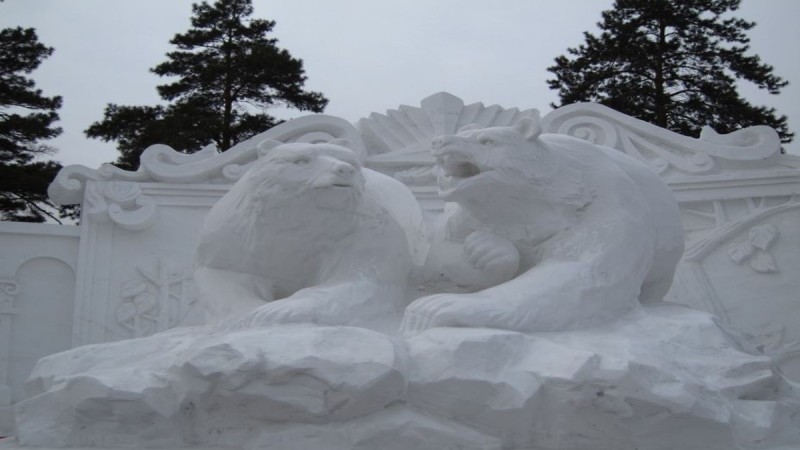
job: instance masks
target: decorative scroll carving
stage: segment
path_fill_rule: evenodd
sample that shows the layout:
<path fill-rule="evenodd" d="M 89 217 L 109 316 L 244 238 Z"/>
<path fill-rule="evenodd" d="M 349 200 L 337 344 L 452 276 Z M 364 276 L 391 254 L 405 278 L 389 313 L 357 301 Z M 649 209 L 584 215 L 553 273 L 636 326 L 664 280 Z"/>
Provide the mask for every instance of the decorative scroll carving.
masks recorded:
<path fill-rule="evenodd" d="M 156 332 L 167 330 L 179 324 L 187 315 L 195 303 L 195 299 L 190 288 L 191 271 L 179 270 L 163 258 L 159 258 L 156 263 L 154 271 L 140 267 L 136 267 L 142 278 L 133 279 L 123 283 L 121 290 L 123 300 L 116 309 L 116 319 L 121 326 L 131 331 L 135 337 L 147 336 Z"/>
<path fill-rule="evenodd" d="M 0 314 L 7 315 L 13 315 L 17 313 L 14 303 L 14 299 L 20 290 L 19 285 L 16 281 L 10 280 L 0 280 Z"/>
<path fill-rule="evenodd" d="M 357 122 L 357 128 L 343 119 L 324 115 L 311 115 L 288 121 L 237 145 L 221 154 L 213 145 L 193 154 L 184 154 L 164 145 L 153 145 L 142 154 L 140 168 L 134 173 L 107 164 L 96 170 L 78 166 L 68 166 L 61 170 L 48 191 L 52 201 L 62 205 L 82 202 L 87 180 L 182 183 L 229 183 L 237 180 L 258 157 L 257 145 L 267 138 L 285 142 L 318 142 L 340 139 L 349 141 L 352 148 L 366 159 L 366 166 L 391 175 L 397 173 L 419 186 L 432 186 L 428 177 L 407 176 L 410 169 L 433 166 L 433 159 L 429 153 L 430 137 L 453 133 L 463 126 L 474 123 L 482 127 L 511 125 L 521 117 L 532 114 L 533 110 L 506 109 L 496 105 L 486 107 L 481 103 L 465 105 L 461 99 L 443 92 L 424 99 L 419 107 L 401 106 L 384 114 L 375 113 Z M 699 139 L 689 138 L 630 117 L 598 104 L 580 103 L 559 108 L 543 118 L 544 132 L 571 135 L 620 150 L 644 161 L 667 179 L 713 175 L 721 169 L 731 169 L 751 172 L 768 169 L 762 176 L 771 178 L 779 172 L 792 175 L 800 166 L 797 161 L 779 157 L 780 141 L 776 131 L 764 126 L 750 127 L 723 136 L 708 128 L 704 129 Z"/>
<path fill-rule="evenodd" d="M 13 316 L 18 312 L 14 303 L 15 297 L 20 291 L 19 284 L 14 280 L 9 280 L 0 280 L 0 408 L 10 407 L 11 401 L 11 397 L 9 394 L 9 373 L 11 345 L 11 324 Z M 2 432 L 3 422 L 2 412 L 0 412 L 0 432 Z"/>
<path fill-rule="evenodd" d="M 88 184 L 86 190 L 85 215 L 93 220 L 103 223 L 111 222 L 126 230 L 137 231 L 149 228 L 157 219 L 157 205 L 153 198 L 143 195 L 140 184 L 133 182 L 117 182 L 97 182 Z"/>
<path fill-rule="evenodd" d="M 747 168 L 756 168 L 772 161 L 780 152 L 780 139 L 774 130 L 765 126 L 756 126 L 743 129 L 722 136 L 709 127 L 704 128 L 699 139 L 683 136 L 618 112 L 602 105 L 590 103 L 578 103 L 558 108 L 543 119 L 544 132 L 570 135 L 602 145 L 618 149 L 647 163 L 660 174 L 666 176 L 674 172 L 689 175 L 709 174 L 723 167 L 740 167 L 737 163 L 747 161 Z"/>
<path fill-rule="evenodd" d="M 187 154 L 176 151 L 168 146 L 160 144 L 154 145 L 144 151 L 140 160 L 140 168 L 136 172 L 126 171 L 108 164 L 95 171 L 81 166 L 68 166 L 61 170 L 47 191 L 53 201 L 61 205 L 72 204 L 81 202 L 87 182 L 91 180 L 99 181 L 108 180 L 122 181 L 184 183 L 228 183 L 237 179 L 258 158 L 257 145 L 268 138 L 284 142 L 321 142 L 336 139 L 344 139 L 348 141 L 351 148 L 363 157 L 366 153 L 360 134 L 351 124 L 343 119 L 324 115 L 310 115 L 283 123 L 236 145 L 223 153 L 219 153 L 214 145 L 209 145 L 197 153 Z"/>

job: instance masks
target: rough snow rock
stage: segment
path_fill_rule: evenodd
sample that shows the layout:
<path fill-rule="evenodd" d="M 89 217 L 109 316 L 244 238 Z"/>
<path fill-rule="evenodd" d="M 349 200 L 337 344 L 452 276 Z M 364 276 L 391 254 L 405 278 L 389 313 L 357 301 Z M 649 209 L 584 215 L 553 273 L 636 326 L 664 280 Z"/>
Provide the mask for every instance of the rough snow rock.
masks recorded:
<path fill-rule="evenodd" d="M 638 311 L 611 325 L 589 331 L 527 334 L 489 329 L 436 328 L 425 332 L 409 340 L 409 359 L 412 363 L 408 395 L 409 403 L 434 415 L 444 416 L 499 437 L 512 448 L 626 449 L 707 448 L 729 448 L 769 441 L 783 406 L 770 399 L 777 384 L 768 358 L 739 353 L 708 314 L 666 305 Z"/>
<path fill-rule="evenodd" d="M 206 328 L 183 329 L 135 340 L 82 347 L 45 358 L 38 363 L 29 381 L 32 397 L 17 406 L 18 439 L 23 445 L 112 446 L 133 443 L 141 447 L 179 446 L 187 444 L 218 445 L 240 445 L 254 436 L 255 430 L 271 422 L 308 423 L 346 420 L 379 410 L 403 396 L 406 382 L 403 372 L 404 360 L 391 338 L 369 330 L 345 327 L 281 326 L 265 329 L 253 329 L 225 333 Z"/>
<path fill-rule="evenodd" d="M 220 446 L 251 449 L 517 449 L 628 450 L 780 448 L 800 441 L 797 419 L 800 398 L 776 392 L 780 386 L 768 358 L 748 355 L 738 350 L 709 314 L 675 306 L 644 307 L 611 324 L 591 330 L 527 334 L 511 331 L 474 328 L 433 328 L 405 341 L 363 328 L 302 325 L 220 332 L 210 327 L 174 330 L 147 338 L 78 348 L 40 360 L 29 383 L 33 397 L 17 405 L 18 439 L 25 446 L 150 447 Z"/>

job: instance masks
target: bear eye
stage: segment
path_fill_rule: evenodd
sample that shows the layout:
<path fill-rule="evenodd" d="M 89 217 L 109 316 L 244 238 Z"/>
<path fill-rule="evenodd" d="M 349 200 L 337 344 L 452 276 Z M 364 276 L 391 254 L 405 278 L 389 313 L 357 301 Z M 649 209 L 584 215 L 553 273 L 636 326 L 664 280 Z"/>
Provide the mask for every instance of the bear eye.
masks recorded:
<path fill-rule="evenodd" d="M 480 137 L 478 140 L 480 144 L 485 145 L 489 145 L 494 144 L 494 140 L 488 137 Z"/>
<path fill-rule="evenodd" d="M 310 158 L 306 156 L 301 156 L 294 158 L 292 161 L 293 164 L 300 165 L 305 165 L 310 163 Z"/>

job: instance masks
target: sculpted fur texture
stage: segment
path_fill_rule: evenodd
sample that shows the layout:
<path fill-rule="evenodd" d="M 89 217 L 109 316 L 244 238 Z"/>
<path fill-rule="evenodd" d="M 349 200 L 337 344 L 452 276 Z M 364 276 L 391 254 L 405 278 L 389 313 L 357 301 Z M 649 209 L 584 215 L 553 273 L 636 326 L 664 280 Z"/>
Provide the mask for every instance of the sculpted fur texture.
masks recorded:
<path fill-rule="evenodd" d="M 210 321 L 219 322 L 237 318 L 239 325 L 260 325 L 273 323 L 302 322 L 330 324 L 350 324 L 402 308 L 407 277 L 412 266 L 406 235 L 397 220 L 376 199 L 375 190 L 406 189 L 400 184 L 362 168 L 355 153 L 345 147 L 333 144 L 281 144 L 273 141 L 261 144 L 264 155 L 210 211 L 200 232 L 195 279 L 201 300 L 205 303 Z"/>
<path fill-rule="evenodd" d="M 669 188 L 648 167 L 617 151 L 567 136 L 542 134 L 538 117 L 526 117 L 513 127 L 479 128 L 467 127 L 457 134 L 434 139 L 432 145 L 437 164 L 440 194 L 448 201 L 456 203 L 442 233 L 445 240 L 461 246 L 460 262 L 441 269 L 455 281 L 476 291 L 464 294 L 440 294 L 418 299 L 407 308 L 402 329 L 410 335 L 437 326 L 487 327 L 525 331 L 546 331 L 582 328 L 614 319 L 640 304 L 660 301 L 669 289 L 684 243 L 677 204 Z"/>

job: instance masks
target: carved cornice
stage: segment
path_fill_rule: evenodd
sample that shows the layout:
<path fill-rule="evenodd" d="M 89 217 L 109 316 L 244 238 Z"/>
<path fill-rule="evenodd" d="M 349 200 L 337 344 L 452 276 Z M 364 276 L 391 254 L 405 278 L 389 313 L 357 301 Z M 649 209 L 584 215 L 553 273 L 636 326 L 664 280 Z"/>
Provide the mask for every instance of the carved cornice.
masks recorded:
<path fill-rule="evenodd" d="M 626 115 L 599 104 L 589 103 L 577 103 L 562 107 L 548 114 L 542 121 L 544 132 L 571 135 L 601 145 L 617 149 L 646 163 L 664 178 L 688 180 L 686 176 L 712 175 L 723 169 L 738 171 L 757 171 L 763 169 L 793 169 L 799 176 L 800 159 L 780 155 L 780 140 L 776 131 L 766 126 L 749 127 L 724 135 L 719 134 L 709 127 L 705 127 L 697 139 L 678 134 Z"/>
<path fill-rule="evenodd" d="M 88 180 L 105 181 L 154 182 L 177 184 L 228 184 L 238 179 L 258 157 L 257 145 L 264 140 L 272 139 L 284 142 L 320 142 L 345 138 L 366 161 L 366 166 L 393 175 L 412 186 L 433 186 L 433 178 L 428 169 L 435 163 L 429 151 L 430 139 L 438 135 L 455 133 L 464 125 L 477 124 L 485 127 L 510 125 L 535 111 L 475 103 L 468 105 L 453 95 L 442 92 L 423 99 L 419 107 L 401 106 L 384 114 L 374 113 L 353 125 L 343 119 L 324 115 L 310 115 L 286 122 L 241 143 L 223 153 L 210 146 L 194 154 L 180 153 L 165 145 L 153 145 L 143 152 L 139 170 L 131 173 L 107 164 L 96 170 L 80 166 L 68 166 L 61 170 L 49 189 L 50 198 L 59 205 L 82 202 Z M 723 136 L 706 127 L 698 139 L 683 136 L 620 113 L 599 104 L 579 103 L 557 109 L 542 118 L 544 132 L 570 135 L 619 150 L 645 162 L 657 172 L 675 189 L 714 186 L 760 179 L 773 181 L 779 178 L 791 183 L 800 182 L 800 157 L 780 154 L 780 141 L 776 131 L 766 126 L 749 127 Z M 129 213 L 133 205 L 123 205 L 121 213 Z M 135 210 L 148 207 L 140 204 Z"/>
<path fill-rule="evenodd" d="M 166 145 L 156 144 L 146 149 L 141 156 L 139 169 L 135 172 L 123 170 L 106 163 L 95 171 L 82 166 L 74 165 L 63 168 L 49 187 L 48 194 L 55 203 L 62 205 L 81 203 L 88 181 L 160 182 L 180 184 L 195 183 L 229 183 L 238 179 L 259 156 L 257 149 L 258 144 L 268 139 L 284 142 L 323 142 L 335 139 L 346 139 L 352 148 L 363 157 L 367 154 L 359 133 L 353 125 L 343 119 L 319 114 L 306 116 L 283 123 L 236 145 L 220 154 L 213 144 L 193 154 L 181 153 Z"/>

